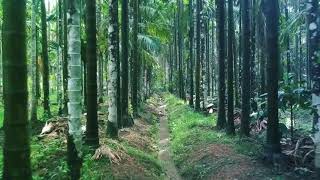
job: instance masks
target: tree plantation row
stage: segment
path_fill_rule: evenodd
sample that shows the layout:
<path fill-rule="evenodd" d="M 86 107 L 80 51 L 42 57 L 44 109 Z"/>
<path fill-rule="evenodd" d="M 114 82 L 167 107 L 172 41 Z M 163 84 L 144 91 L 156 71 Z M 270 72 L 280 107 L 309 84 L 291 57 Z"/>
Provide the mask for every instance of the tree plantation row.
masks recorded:
<path fill-rule="evenodd" d="M 43 132 L 51 119 L 62 117 L 67 121 L 67 155 L 68 175 L 70 179 L 80 179 L 86 147 L 95 150 L 102 144 L 99 127 L 103 126 L 103 132 L 110 141 L 119 141 L 119 132 L 135 125 L 134 121 L 141 117 L 144 102 L 152 95 L 168 91 L 188 103 L 191 110 L 213 118 L 210 114 L 215 113 L 217 117 L 216 129 L 232 137 L 239 133 L 240 138 L 251 138 L 257 141 L 262 140 L 266 161 L 276 166 L 280 161 L 288 164 L 290 158 L 294 158 L 295 166 L 304 168 L 320 177 L 320 116 L 319 15 L 319 0 L 313 0 L 120 0 L 22 0 L 18 1 L 2 0 L 1 11 L 1 81 L 3 100 L 0 107 L 0 114 L 4 111 L 3 132 L 3 179 L 33 179 L 31 163 L 31 141 L 39 123 L 46 122 Z M 103 109 L 108 113 L 101 123 L 99 115 Z M 305 148 L 300 158 L 296 154 Z M 310 115 L 301 118 L 304 113 Z M 301 123 L 306 126 L 298 128 Z"/>

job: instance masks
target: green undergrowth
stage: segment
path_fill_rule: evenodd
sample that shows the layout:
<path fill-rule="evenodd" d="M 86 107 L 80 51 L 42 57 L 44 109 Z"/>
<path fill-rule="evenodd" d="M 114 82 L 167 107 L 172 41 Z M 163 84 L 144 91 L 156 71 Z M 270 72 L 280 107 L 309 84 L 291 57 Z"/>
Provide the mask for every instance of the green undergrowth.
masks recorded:
<path fill-rule="evenodd" d="M 37 180 L 41 180 L 68 179 L 68 171 L 66 157 L 67 152 L 66 149 L 66 145 L 63 138 L 39 141 L 34 137 L 31 142 L 31 161 L 32 165 L 33 179 Z M 109 145 L 110 148 L 116 152 L 117 146 L 124 147 L 125 151 L 130 157 L 134 159 L 135 164 L 133 165 L 142 167 L 147 174 L 148 172 L 148 177 L 154 177 L 154 179 L 161 179 L 163 172 L 161 165 L 155 154 L 150 154 L 143 151 L 135 147 L 130 146 L 127 142 L 119 142 L 119 145 Z M 115 176 L 113 171 L 111 167 L 112 166 L 110 160 L 106 158 L 102 158 L 98 160 L 92 160 L 93 152 L 88 150 L 88 147 L 85 146 L 83 151 L 84 153 L 83 159 L 82 174 L 82 179 L 86 180 L 97 179 L 122 179 L 116 176 Z M 0 174 L 2 174 L 3 162 L 3 156 L 0 152 Z M 123 171 L 127 171 L 126 173 L 130 174 L 130 169 L 123 169 Z M 119 164 L 119 168 L 122 163 L 127 164 L 126 159 Z M 2 147 L 0 147 L 0 151 L 2 152 Z M 118 168 L 117 166 L 112 168 Z"/>
<path fill-rule="evenodd" d="M 0 107 L 0 130 L 3 126 L 4 114 L 4 110 L 2 104 Z"/>
<path fill-rule="evenodd" d="M 56 93 L 52 93 L 50 96 L 50 105 L 51 115 L 53 116 L 57 116 L 58 114 L 59 108 L 57 104 L 57 102 Z M 47 116 L 44 112 L 43 106 L 42 108 L 41 104 L 42 98 L 40 101 L 39 99 L 39 104 L 38 106 L 37 113 L 39 121 L 44 122 L 48 120 L 49 119 L 48 114 Z M 2 101 L 0 104 L 0 130 L 3 126 L 4 114 L 4 107 Z"/>
<path fill-rule="evenodd" d="M 262 147 L 252 140 L 248 139 L 241 139 L 238 137 L 231 137 L 226 135 L 224 131 L 219 131 L 215 129 L 216 119 L 216 115 L 207 116 L 194 112 L 185 102 L 178 99 L 172 95 L 166 94 L 165 97 L 169 119 L 169 122 L 171 134 L 171 147 L 174 154 L 174 160 L 183 177 L 187 177 L 193 179 L 201 179 L 219 169 L 223 163 L 218 162 L 224 162 L 227 164 L 232 164 L 232 160 L 225 158 L 208 162 L 201 161 L 189 164 L 192 160 L 191 154 L 198 150 L 215 144 L 220 145 L 226 145 L 232 149 L 235 153 L 250 157 L 250 159 L 255 159 L 262 153 Z"/>
<path fill-rule="evenodd" d="M 124 139 L 114 141 L 110 141 L 105 135 L 100 134 L 101 142 L 106 145 L 115 153 L 119 153 L 120 148 L 126 155 L 122 157 L 120 152 L 121 160 L 119 164 L 111 163 L 109 159 L 104 157 L 98 160 L 92 159 L 94 152 L 85 145 L 83 149 L 83 158 L 82 175 L 81 179 L 87 180 L 96 179 L 139 179 L 147 177 L 149 179 L 163 179 L 163 171 L 160 162 L 157 157 L 157 150 L 150 151 L 146 152 L 143 148 L 138 145 L 130 144 L 130 140 Z M 68 179 L 67 154 L 66 139 L 63 133 L 56 137 L 49 137 L 39 138 L 36 133 L 30 133 L 33 134 L 31 141 L 31 158 L 33 179 L 38 180 L 53 180 L 57 179 L 61 180 Z M 153 115 L 145 110 L 143 113 L 143 118 L 147 124 L 151 125 L 145 135 L 154 140 L 150 146 L 156 146 L 158 133 L 158 123 Z M 0 145 L 0 177 L 3 169 L 3 147 Z M 3 131 L 0 131 L 0 143 L 3 144 Z M 55 113 L 55 108 L 51 111 Z M 105 125 L 101 124 L 102 128 Z"/>
<path fill-rule="evenodd" d="M 140 164 L 147 168 L 151 173 L 151 175 L 157 179 L 157 177 L 161 177 L 163 174 L 163 170 L 161 164 L 159 160 L 155 154 L 150 154 L 145 152 L 141 150 L 130 146 L 126 146 L 126 148 L 127 152 L 130 156 L 135 157 L 139 164 Z"/>

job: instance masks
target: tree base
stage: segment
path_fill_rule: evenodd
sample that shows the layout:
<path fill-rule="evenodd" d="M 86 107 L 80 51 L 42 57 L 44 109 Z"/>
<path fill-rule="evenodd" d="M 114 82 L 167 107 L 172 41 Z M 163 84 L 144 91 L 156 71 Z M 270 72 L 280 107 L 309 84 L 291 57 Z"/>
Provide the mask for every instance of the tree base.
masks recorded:
<path fill-rule="evenodd" d="M 86 137 L 85 140 L 86 145 L 87 145 L 94 149 L 98 148 L 100 146 L 99 142 L 99 138 L 94 138 Z"/>
<path fill-rule="evenodd" d="M 107 136 L 114 139 L 117 138 L 118 138 L 118 125 L 109 121 L 107 121 Z"/>
<path fill-rule="evenodd" d="M 73 138 L 72 136 L 68 135 L 67 140 L 67 155 L 68 155 L 67 159 L 69 171 L 70 179 L 72 180 L 76 180 L 80 179 L 81 174 L 82 160 L 79 156 L 74 143 Z"/>
<path fill-rule="evenodd" d="M 287 159 L 285 155 L 281 153 L 281 149 L 280 149 L 279 145 L 273 144 L 275 145 L 270 145 L 270 144 L 265 146 L 265 151 L 264 158 L 266 161 L 268 163 L 272 165 L 279 165 L 283 163 L 287 164 L 285 163 L 287 162 L 286 159 Z"/>
<path fill-rule="evenodd" d="M 134 125 L 134 121 L 132 117 L 129 115 L 127 116 L 123 116 L 123 128 L 132 127 Z"/>

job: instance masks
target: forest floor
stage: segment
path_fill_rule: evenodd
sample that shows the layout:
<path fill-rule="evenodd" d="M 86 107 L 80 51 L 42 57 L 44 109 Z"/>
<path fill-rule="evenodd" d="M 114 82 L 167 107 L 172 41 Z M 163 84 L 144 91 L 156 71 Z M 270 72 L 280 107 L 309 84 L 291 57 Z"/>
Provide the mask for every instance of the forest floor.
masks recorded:
<path fill-rule="evenodd" d="M 159 159 L 160 159 L 162 163 L 166 173 L 167 179 L 174 180 L 180 180 L 181 178 L 177 170 L 173 161 L 172 156 L 173 155 L 170 146 L 170 135 L 169 128 L 168 119 L 166 111 L 166 106 L 164 103 L 162 98 L 156 98 L 160 101 L 156 101 L 161 104 L 157 104 L 158 107 L 154 107 L 153 109 L 155 109 L 158 113 L 157 112 L 160 121 L 159 132 L 160 141 L 159 142 Z"/>
<path fill-rule="evenodd" d="M 99 152 L 91 150 L 86 146 L 83 147 L 83 158 L 82 175 L 81 179 L 88 180 L 108 179 L 109 180 L 116 179 L 122 180 L 131 179 L 135 180 L 164 179 L 165 174 L 158 156 L 159 148 L 158 149 L 159 135 L 159 120 L 156 115 L 158 113 L 146 105 L 141 113 L 141 117 L 135 120 L 135 125 L 130 128 L 126 128 L 119 131 L 119 140 L 111 140 L 105 136 L 105 130 L 106 128 L 104 123 L 107 117 L 107 104 L 100 104 L 99 117 L 100 145 Z M 42 121 L 32 128 L 31 149 L 31 159 L 33 175 L 33 180 L 58 180 L 68 179 L 66 156 L 67 155 L 66 142 L 67 123 L 65 118 L 57 117 L 48 120 L 47 127 L 50 126 L 52 130 L 44 135 L 40 135 L 42 129 L 45 125 Z M 3 169 L 3 154 L 0 153 L 0 177 Z M 3 144 L 3 129 L 0 129 L 0 144 Z M 1 153 L 4 147 L 0 146 Z M 85 122 L 83 117 L 83 125 Z"/>
<path fill-rule="evenodd" d="M 195 113 L 185 102 L 178 99 L 174 95 L 165 94 L 164 96 L 170 131 L 170 144 L 173 154 L 173 159 L 182 179 L 191 180 L 202 179 L 215 180 L 235 179 L 242 180 L 283 179 L 313 179 L 307 176 L 298 175 L 289 170 L 284 169 L 285 165 L 279 164 L 272 166 L 264 161 L 263 143 L 255 138 L 241 138 L 237 136 L 233 137 L 227 136 L 224 131 L 220 131 L 215 128 L 216 120 L 216 113 L 207 116 L 199 113 Z M 155 102 L 161 102 L 159 99 Z"/>
<path fill-rule="evenodd" d="M 169 94 L 155 94 L 141 108 L 140 117 L 136 119 L 134 127 L 122 129 L 119 133 L 119 140 L 110 140 L 105 135 L 105 121 L 107 117 L 107 104 L 100 104 L 99 119 L 100 148 L 96 153 L 85 146 L 83 150 L 84 155 L 81 179 L 87 180 L 96 179 L 115 179 L 124 180 L 128 179 L 139 180 L 159 180 L 163 179 L 174 180 L 184 179 L 189 180 L 206 179 L 210 180 L 237 179 L 241 180 L 258 179 L 308 179 L 301 176 L 292 176 L 290 172 L 286 172 L 277 167 L 272 167 L 262 162 L 263 150 L 262 143 L 252 138 L 227 137 L 224 132 L 215 129 L 216 119 L 215 114 L 206 116 L 195 112 L 183 101 Z M 66 157 L 66 140 L 67 124 L 65 118 L 56 117 L 49 120 L 48 126 L 51 122 L 52 130 L 44 135 L 39 135 L 45 123 L 40 123 L 32 128 L 31 149 L 31 159 L 33 171 L 33 179 L 62 179 L 68 179 Z M 3 131 L 0 127 L 0 143 L 3 144 Z M 2 153 L 0 153 L 0 175 L 2 172 Z M 82 123 L 85 124 L 85 116 Z M 0 151 L 4 148 L 0 145 Z"/>

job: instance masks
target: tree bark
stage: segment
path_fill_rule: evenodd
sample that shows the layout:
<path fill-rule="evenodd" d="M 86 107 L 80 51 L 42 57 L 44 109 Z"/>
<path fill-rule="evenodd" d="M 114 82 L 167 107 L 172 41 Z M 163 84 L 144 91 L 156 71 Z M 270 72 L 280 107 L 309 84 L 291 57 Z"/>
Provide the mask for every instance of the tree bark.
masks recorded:
<path fill-rule="evenodd" d="M 118 93 L 120 88 L 118 88 L 119 79 L 118 78 L 119 68 L 118 64 L 120 60 L 119 59 L 119 33 L 118 10 L 118 0 L 109 0 L 109 18 L 110 16 L 109 23 L 108 35 L 109 41 L 109 58 L 108 65 L 109 71 L 108 93 L 109 97 L 108 104 L 109 104 L 108 111 L 107 133 L 109 137 L 114 138 L 118 137 L 118 109 L 120 108 L 118 102 Z"/>
<path fill-rule="evenodd" d="M 194 101 L 193 97 L 194 93 L 194 62 L 193 64 L 194 56 L 193 50 L 194 46 L 194 22 L 193 18 L 194 14 L 193 4 L 193 0 L 189 0 L 189 44 L 189 62 L 190 66 L 189 71 L 190 91 L 189 96 L 189 104 L 192 108 L 194 105 Z"/>
<path fill-rule="evenodd" d="M 134 0 L 133 3 L 133 35 L 132 46 L 133 44 L 132 53 L 132 89 L 131 91 L 132 95 L 132 99 L 131 101 L 132 105 L 134 118 L 138 116 L 139 103 L 138 96 L 138 92 L 140 77 L 140 67 L 141 65 L 139 56 L 138 51 L 139 53 L 138 36 L 138 28 L 139 4 L 139 0 Z"/>
<path fill-rule="evenodd" d="M 67 92 L 68 86 L 68 47 L 67 36 L 68 32 L 67 25 L 67 0 L 63 0 L 63 42 L 64 45 L 63 50 L 63 65 L 62 69 L 63 73 L 63 114 L 66 115 L 67 115 L 68 111 L 68 106 L 67 104 L 69 100 L 68 97 L 68 90 Z"/>
<path fill-rule="evenodd" d="M 27 62 L 26 39 L 27 35 L 26 28 L 26 1 L 20 1 L 4 0 L 2 5 L 3 7 L 3 42 L 2 46 L 3 52 L 3 62 L 4 108 L 4 133 L 3 164 L 3 179 L 22 179 L 31 180 L 32 178 L 30 155 L 29 131 L 28 116 L 27 68 Z"/>
<path fill-rule="evenodd" d="M 315 147 L 316 145 L 315 152 L 315 165 L 317 177 L 320 178 L 320 130 L 319 132 L 320 126 L 320 122 L 319 118 L 320 110 L 320 75 L 319 52 L 319 36 L 320 38 L 319 31 L 319 1 L 317 0 L 312 0 L 307 3 L 308 10 L 307 8 L 308 13 L 308 17 L 307 15 L 309 25 L 307 25 L 308 29 L 309 38 L 309 50 L 308 55 L 310 60 L 312 64 L 311 68 L 312 82 L 313 80 L 312 89 L 312 105 L 316 108 L 317 112 L 316 114 L 315 112 L 315 119 L 318 119 L 317 120 L 315 125 L 317 130 L 315 133 Z"/>
<path fill-rule="evenodd" d="M 249 136 L 250 131 L 249 127 L 250 117 L 250 89 L 251 83 L 247 83 L 252 81 L 251 80 L 250 63 L 251 58 L 250 51 L 251 44 L 250 43 L 250 26 L 249 21 L 250 23 L 249 10 L 249 0 L 243 0 L 241 10 L 242 20 L 241 25 L 242 23 L 242 51 L 243 49 L 242 56 L 243 65 L 242 74 L 242 109 L 241 126 L 240 130 L 242 135 L 245 136 Z"/>
<path fill-rule="evenodd" d="M 98 129 L 97 100 L 97 41 L 96 36 L 97 32 L 96 27 L 96 0 L 86 0 L 86 21 L 87 27 L 86 25 L 87 43 L 86 51 L 87 61 L 87 85 L 86 83 L 87 89 L 87 111 L 86 134 L 86 142 L 91 146 L 95 147 L 99 145 L 99 136 Z"/>
<path fill-rule="evenodd" d="M 200 77 L 201 53 L 201 10 L 201 0 L 197 0 L 197 14 L 196 19 L 197 17 L 196 23 L 197 21 L 196 30 L 196 63 L 195 82 L 195 90 L 196 96 L 195 105 L 195 109 L 196 111 L 200 111 Z"/>
<path fill-rule="evenodd" d="M 217 41 L 218 45 L 218 60 L 219 72 L 218 91 L 219 95 L 218 106 L 218 115 L 217 126 L 220 130 L 221 129 L 225 128 L 226 124 L 225 95 L 225 88 L 226 90 L 225 83 L 225 32 L 225 1 L 223 0 L 217 0 L 217 21 L 218 31 L 217 29 L 218 35 Z"/>
<path fill-rule="evenodd" d="M 41 0 L 41 17 L 42 37 L 42 47 L 43 67 L 43 91 L 44 99 L 43 106 L 45 114 L 47 117 L 51 117 L 50 106 L 50 102 L 49 97 L 50 99 L 49 88 L 50 88 L 49 81 L 49 62 L 48 51 L 48 47 L 47 40 L 48 42 L 47 35 L 47 21 L 45 5 L 45 0 Z"/>
<path fill-rule="evenodd" d="M 129 89 L 129 70 L 128 68 L 129 64 L 128 60 L 129 46 L 129 18 L 128 14 L 129 10 L 128 5 L 128 0 L 122 0 L 122 5 L 121 18 L 122 22 L 121 31 L 121 38 L 122 36 L 121 44 L 122 52 L 121 50 L 122 55 L 121 64 L 121 80 L 122 84 L 121 89 L 122 90 L 121 97 L 122 100 L 121 105 L 122 119 L 121 123 L 122 127 L 130 127 L 133 125 L 133 121 L 129 114 L 128 109 L 128 105 L 129 95 L 128 97 Z"/>
<path fill-rule="evenodd" d="M 35 0 L 33 0 L 32 5 L 32 11 L 31 20 L 32 32 L 31 57 L 31 61 L 32 67 L 31 65 L 32 77 L 32 90 L 31 109 L 31 114 L 30 112 L 31 117 L 30 118 L 31 122 L 34 122 L 38 120 L 37 113 L 38 105 L 37 88 L 36 83 L 37 85 L 37 49 L 36 51 L 37 45 L 37 38 L 36 21 L 37 15 L 36 13 L 37 5 Z"/>
<path fill-rule="evenodd" d="M 281 153 L 280 140 L 279 126 L 278 111 L 278 83 L 280 75 L 279 70 L 280 57 L 279 50 L 279 4 L 278 0 L 264 0 L 264 12 L 266 19 L 266 35 L 267 69 L 267 86 L 268 98 L 267 105 L 268 103 L 267 109 L 268 117 L 267 140 L 267 151 L 268 159 L 273 161 L 276 156 L 274 155 Z"/>
<path fill-rule="evenodd" d="M 202 81 L 201 79 L 202 84 L 203 106 L 203 110 L 206 108 L 208 100 L 208 95 L 207 82 L 208 84 L 207 77 L 207 66 L 206 47 L 206 19 L 204 9 L 204 3 L 202 0 L 201 5 L 201 27 L 201 73 L 202 71 L 201 75 Z"/>
<path fill-rule="evenodd" d="M 179 93 L 179 97 L 184 100 L 185 99 L 184 84 L 184 73 L 183 52 L 183 40 L 184 42 L 183 35 L 183 21 L 182 23 L 183 17 L 183 12 L 184 8 L 183 4 L 183 0 L 178 0 L 178 39 L 178 73 Z"/>
<path fill-rule="evenodd" d="M 82 114 L 81 109 L 82 111 L 81 101 L 82 97 L 81 84 L 82 79 L 81 60 L 81 51 L 80 28 L 80 5 L 79 1 L 75 0 L 69 0 L 68 5 L 68 54 L 70 58 L 68 65 L 69 74 L 68 85 L 68 96 L 69 94 L 68 111 L 69 116 L 68 125 L 69 129 L 67 146 L 68 152 L 68 162 L 70 177 L 72 179 L 80 179 L 80 171 L 82 160 L 81 161 L 82 151 L 82 138 L 81 121 L 80 119 Z"/>
<path fill-rule="evenodd" d="M 233 70 L 234 60 L 234 48 L 233 50 L 234 44 L 234 28 L 233 9 L 233 2 L 232 0 L 228 0 L 228 69 L 228 109 L 227 113 L 228 119 L 227 134 L 232 135 L 236 134 L 235 133 L 234 120 L 234 83 L 233 78 L 234 74 Z"/>
<path fill-rule="evenodd" d="M 58 46 L 57 49 L 57 72 L 57 96 L 58 110 L 58 114 L 60 117 L 63 113 L 63 103 L 62 99 L 63 95 L 62 86 L 63 82 L 62 71 L 62 64 L 63 60 L 62 47 L 63 43 L 62 32 L 62 25 L 63 27 L 62 20 L 62 5 L 61 0 L 58 0 L 58 2 L 57 6 L 58 10 L 56 12 L 57 17 L 56 30 L 56 38 Z"/>

